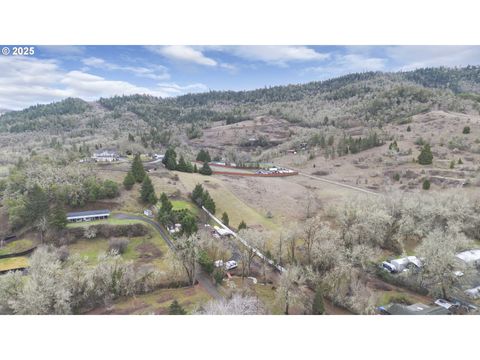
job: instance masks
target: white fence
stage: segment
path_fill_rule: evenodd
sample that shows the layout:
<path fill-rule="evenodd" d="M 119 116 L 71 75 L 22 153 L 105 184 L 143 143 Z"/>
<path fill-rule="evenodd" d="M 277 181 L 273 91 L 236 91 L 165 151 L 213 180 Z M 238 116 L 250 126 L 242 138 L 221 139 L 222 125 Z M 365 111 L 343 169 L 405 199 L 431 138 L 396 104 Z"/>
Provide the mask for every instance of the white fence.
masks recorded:
<path fill-rule="evenodd" d="M 216 222 L 225 230 L 229 231 L 231 235 L 232 235 L 236 238 L 246 247 L 253 250 L 257 256 L 279 271 L 284 273 L 285 269 L 285 268 L 277 264 L 272 260 L 268 258 L 257 249 L 249 245 L 247 241 L 246 241 L 233 231 L 225 225 L 216 217 L 212 214 L 203 206 L 202 205 L 202 209 Z"/>

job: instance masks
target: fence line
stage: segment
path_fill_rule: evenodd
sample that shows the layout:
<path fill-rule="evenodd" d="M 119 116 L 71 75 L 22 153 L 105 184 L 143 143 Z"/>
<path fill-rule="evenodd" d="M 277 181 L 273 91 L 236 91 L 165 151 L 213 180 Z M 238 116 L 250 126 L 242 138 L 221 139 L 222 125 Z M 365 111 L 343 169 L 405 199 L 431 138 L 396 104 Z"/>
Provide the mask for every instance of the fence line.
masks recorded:
<path fill-rule="evenodd" d="M 263 254 L 257 249 L 248 244 L 248 242 L 246 241 L 233 231 L 224 224 L 216 217 L 211 213 L 203 206 L 202 205 L 202 209 L 216 222 L 225 230 L 229 231 L 229 233 L 239 240 L 243 245 L 249 249 L 252 249 L 256 255 L 280 272 L 284 272 L 286 270 L 282 266 L 277 264 L 272 260 L 267 257 Z"/>

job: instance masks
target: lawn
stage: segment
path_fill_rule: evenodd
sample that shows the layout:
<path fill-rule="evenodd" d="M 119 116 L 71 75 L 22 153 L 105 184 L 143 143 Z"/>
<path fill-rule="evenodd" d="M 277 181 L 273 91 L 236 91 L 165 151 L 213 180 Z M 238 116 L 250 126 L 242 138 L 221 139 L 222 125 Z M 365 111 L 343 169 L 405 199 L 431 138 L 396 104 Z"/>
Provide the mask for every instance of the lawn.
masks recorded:
<path fill-rule="evenodd" d="M 131 298 L 121 299 L 114 304 L 113 309 L 110 313 L 117 314 L 135 314 L 139 315 L 146 314 L 168 314 L 170 304 L 176 299 L 180 304 L 188 313 L 192 313 L 201 305 L 211 300 L 210 296 L 201 286 L 197 285 L 193 287 L 170 289 L 161 289 L 147 294 L 139 295 Z M 98 309 L 93 313 L 105 313 L 104 309 Z"/>
<path fill-rule="evenodd" d="M 73 223 L 70 223 L 66 226 L 71 228 L 80 227 L 87 227 L 93 225 L 105 224 L 112 225 L 127 225 L 139 223 L 143 223 L 142 221 L 133 219 L 132 220 L 128 219 L 120 219 L 113 217 L 115 216 L 111 216 L 107 219 L 100 220 L 94 221 L 89 221 Z"/>
<path fill-rule="evenodd" d="M 20 239 L 22 240 L 18 240 L 11 242 L 0 248 L 0 255 L 4 255 L 9 254 L 21 252 L 30 249 L 34 246 L 34 242 L 32 240 L 28 239 Z"/>
<path fill-rule="evenodd" d="M 140 264 L 153 264 L 160 270 L 165 270 L 166 265 L 164 261 L 165 254 L 169 251 L 168 246 L 162 238 L 150 224 L 143 224 L 149 228 L 150 233 L 145 236 L 129 238 L 129 243 L 126 250 L 121 256 L 126 260 L 130 260 Z M 92 264 L 98 263 L 98 256 L 109 251 L 109 240 L 104 238 L 96 238 L 94 239 L 82 239 L 68 246 L 71 254 L 78 254 L 83 257 L 86 257 L 88 262 Z"/>
<path fill-rule="evenodd" d="M 189 211 L 194 215 L 197 216 L 199 215 L 200 209 L 195 205 L 191 202 L 184 200 L 173 200 L 171 201 L 173 208 L 173 210 L 181 210 L 185 209 Z"/>
<path fill-rule="evenodd" d="M 26 257 L 16 257 L 12 258 L 0 259 L 0 271 L 11 270 L 18 268 L 27 267 L 29 263 L 28 258 Z"/>

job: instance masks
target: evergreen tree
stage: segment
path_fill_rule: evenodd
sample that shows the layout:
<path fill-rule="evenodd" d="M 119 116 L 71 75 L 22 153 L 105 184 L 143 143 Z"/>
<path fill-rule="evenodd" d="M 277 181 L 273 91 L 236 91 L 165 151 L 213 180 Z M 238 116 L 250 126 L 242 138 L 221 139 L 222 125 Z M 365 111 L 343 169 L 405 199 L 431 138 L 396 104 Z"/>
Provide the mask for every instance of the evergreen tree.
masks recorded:
<path fill-rule="evenodd" d="M 321 315 L 325 313 L 325 311 L 323 297 L 320 287 L 319 286 L 316 290 L 312 306 L 312 314 L 315 315 Z"/>
<path fill-rule="evenodd" d="M 238 228 L 239 231 L 243 229 L 246 229 L 247 227 L 246 222 L 245 224 L 244 220 L 242 220 L 239 225 Z"/>
<path fill-rule="evenodd" d="M 211 158 L 209 152 L 205 150 L 201 149 L 198 154 L 196 158 L 197 161 L 206 162 L 210 162 L 211 160 Z"/>
<path fill-rule="evenodd" d="M 229 226 L 229 218 L 227 213 L 225 212 L 223 212 L 222 216 L 222 220 L 223 224 L 226 224 L 224 225 Z"/>
<path fill-rule="evenodd" d="M 141 183 L 142 182 L 144 178 L 146 173 L 145 171 L 142 163 L 139 154 L 136 154 L 132 163 L 131 169 L 130 171 L 132 174 L 134 178 L 137 183 Z"/>
<path fill-rule="evenodd" d="M 25 216 L 32 224 L 42 216 L 48 215 L 49 210 L 48 199 L 47 195 L 43 189 L 36 183 L 27 193 L 25 204 Z"/>
<path fill-rule="evenodd" d="M 422 165 L 427 165 L 432 164 L 433 159 L 433 155 L 431 151 L 430 145 L 428 143 L 423 146 L 420 154 L 418 157 L 418 163 Z"/>
<path fill-rule="evenodd" d="M 157 219 L 161 224 L 166 225 L 170 223 L 172 223 L 172 214 L 173 206 L 167 196 L 163 191 L 160 197 L 160 200 L 161 206 L 159 210 Z"/>
<path fill-rule="evenodd" d="M 205 191 L 203 195 L 203 205 L 207 210 L 213 214 L 215 214 L 216 208 L 215 202 L 213 200 L 208 192 L 209 191 Z"/>
<path fill-rule="evenodd" d="M 407 128 L 407 132 L 411 132 L 411 129 L 410 124 Z"/>
<path fill-rule="evenodd" d="M 455 162 L 453 159 L 450 163 L 450 169 L 454 169 L 455 163 Z"/>
<path fill-rule="evenodd" d="M 198 173 L 198 169 L 196 164 L 194 164 L 193 167 L 193 171 L 194 173 Z"/>
<path fill-rule="evenodd" d="M 123 186 L 124 184 L 125 189 L 129 190 L 132 189 L 133 185 L 134 185 L 136 180 L 131 171 L 129 171 L 125 177 L 123 181 Z"/>
<path fill-rule="evenodd" d="M 192 192 L 191 197 L 194 202 L 199 206 L 202 206 L 203 204 L 204 194 L 204 190 L 201 184 L 197 184 Z"/>
<path fill-rule="evenodd" d="M 462 165 L 463 163 L 462 159 L 460 158 L 459 158 L 457 163 L 458 165 Z"/>
<path fill-rule="evenodd" d="M 199 171 L 200 174 L 205 175 L 212 175 L 212 170 L 207 162 L 205 162 L 202 167 Z"/>
<path fill-rule="evenodd" d="M 463 134 L 469 134 L 471 130 L 469 126 L 465 126 L 463 129 Z"/>
<path fill-rule="evenodd" d="M 58 205 L 55 205 L 51 212 L 49 219 L 49 225 L 53 228 L 57 230 L 60 230 L 65 228 L 68 222 L 67 219 L 67 215 L 65 210 L 61 205 L 57 204 Z"/>
<path fill-rule="evenodd" d="M 180 222 L 182 227 L 182 234 L 184 234 L 188 237 L 197 232 L 198 228 L 195 219 L 192 215 L 188 214 L 186 214 L 181 220 Z"/>
<path fill-rule="evenodd" d="M 142 185 L 141 190 L 141 200 L 145 203 L 151 204 L 153 205 L 157 203 L 158 199 L 157 199 L 153 185 L 148 175 L 145 175 Z"/>
<path fill-rule="evenodd" d="M 173 148 L 169 148 L 166 152 L 164 157 L 162 161 L 166 168 L 170 170 L 175 170 L 177 166 L 176 155 L 176 153 Z"/>
<path fill-rule="evenodd" d="M 427 179 L 425 179 L 422 184 L 422 189 L 425 190 L 429 190 L 430 188 L 430 181 Z"/>
<path fill-rule="evenodd" d="M 178 302 L 179 301 L 175 300 L 170 304 L 169 309 L 169 315 L 186 315 L 186 311 L 183 308 Z"/>

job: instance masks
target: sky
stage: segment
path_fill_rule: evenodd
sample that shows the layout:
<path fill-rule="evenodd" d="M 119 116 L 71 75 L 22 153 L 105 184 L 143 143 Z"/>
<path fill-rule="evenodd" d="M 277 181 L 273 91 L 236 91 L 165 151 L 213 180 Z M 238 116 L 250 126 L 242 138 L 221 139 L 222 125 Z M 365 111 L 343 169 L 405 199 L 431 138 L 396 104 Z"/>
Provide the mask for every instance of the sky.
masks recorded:
<path fill-rule="evenodd" d="M 53 102 L 69 97 L 78 97 L 88 101 L 116 95 L 145 94 L 166 97 L 213 90 L 246 90 L 278 85 L 295 84 L 327 79 L 355 72 L 411 70 L 424 67 L 480 65 L 480 46 L 259 46 L 186 46 L 182 45 L 164 46 L 35 46 L 33 56 L 12 56 L 13 46 L 8 46 L 10 54 L 0 56 L 0 109 L 18 110 L 33 105 Z"/>

